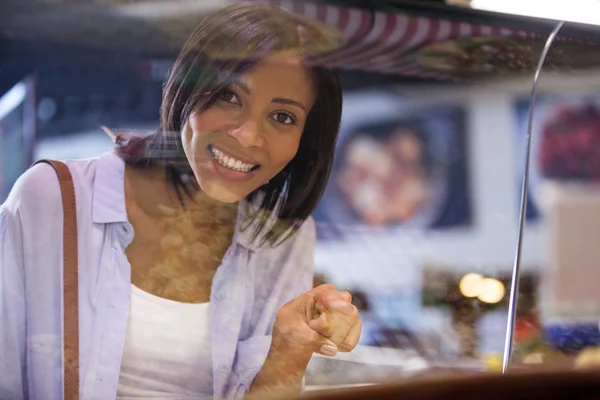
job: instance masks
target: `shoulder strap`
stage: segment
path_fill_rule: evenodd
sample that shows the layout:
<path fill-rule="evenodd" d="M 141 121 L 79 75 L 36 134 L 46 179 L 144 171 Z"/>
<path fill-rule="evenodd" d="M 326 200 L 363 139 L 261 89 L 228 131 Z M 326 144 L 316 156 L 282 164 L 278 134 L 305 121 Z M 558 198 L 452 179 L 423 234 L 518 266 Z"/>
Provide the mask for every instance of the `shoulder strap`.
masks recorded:
<path fill-rule="evenodd" d="M 73 180 L 68 166 L 61 162 L 49 160 L 41 160 L 33 164 L 44 163 L 51 165 L 57 174 L 60 185 L 63 209 L 63 334 L 64 352 L 63 356 L 64 364 L 64 400 L 77 400 L 79 396 L 79 335 L 78 278 L 78 246 L 76 200 Z"/>

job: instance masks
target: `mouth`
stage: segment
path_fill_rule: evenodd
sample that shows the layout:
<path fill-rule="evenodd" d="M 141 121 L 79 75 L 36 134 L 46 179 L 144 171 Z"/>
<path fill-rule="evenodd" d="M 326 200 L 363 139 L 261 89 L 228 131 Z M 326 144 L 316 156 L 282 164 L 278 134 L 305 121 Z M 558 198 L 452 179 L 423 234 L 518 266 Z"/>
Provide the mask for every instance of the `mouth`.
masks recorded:
<path fill-rule="evenodd" d="M 227 169 L 234 171 L 245 173 L 249 173 L 255 171 L 260 168 L 260 164 L 255 164 L 239 159 L 232 155 L 220 150 L 216 148 L 212 145 L 209 145 L 208 148 L 209 152 L 217 163 L 221 166 Z"/>

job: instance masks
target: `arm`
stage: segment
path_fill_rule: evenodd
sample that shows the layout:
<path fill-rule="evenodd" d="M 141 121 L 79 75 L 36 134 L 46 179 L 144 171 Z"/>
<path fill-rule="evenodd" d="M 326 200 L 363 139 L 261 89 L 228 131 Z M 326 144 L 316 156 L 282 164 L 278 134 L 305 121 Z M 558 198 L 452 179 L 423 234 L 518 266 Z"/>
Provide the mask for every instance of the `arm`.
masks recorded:
<path fill-rule="evenodd" d="M 270 320 L 275 313 L 275 322 L 270 324 L 268 336 L 254 336 L 254 346 L 243 345 L 244 350 L 238 345 L 238 364 L 247 367 L 241 369 L 241 373 L 235 375 L 227 398 L 239 400 L 247 394 L 254 399 L 271 397 L 275 399 L 296 397 L 302 391 L 304 373 L 314 352 L 329 356 L 335 355 L 337 351 L 350 351 L 360 335 L 360 326 L 355 307 L 350 304 L 351 299 L 347 293 L 340 292 L 332 285 L 322 285 L 313 289 L 313 258 L 315 239 L 315 224 L 310 219 L 302 228 L 284 259 L 278 260 L 288 270 L 284 275 L 280 275 L 279 284 L 272 288 L 271 307 L 267 311 Z"/>
<path fill-rule="evenodd" d="M 277 304 L 270 311 L 270 318 L 276 317 L 271 323 L 270 340 L 265 348 L 264 363 L 254 374 L 246 387 L 250 398 L 254 398 L 271 393 L 281 394 L 282 390 L 287 392 L 289 397 L 294 397 L 302 392 L 304 372 L 312 356 L 312 351 L 308 352 L 302 347 L 292 345 L 283 339 L 283 336 L 277 328 L 276 320 L 281 318 L 280 308 L 286 303 L 312 289 L 314 269 L 314 249 L 316 238 L 316 229 L 314 221 L 310 218 L 305 223 L 292 239 L 294 242 L 287 256 L 287 260 L 277 260 L 287 266 L 285 276 L 285 285 L 279 291 Z"/>
<path fill-rule="evenodd" d="M 25 354 L 26 322 L 25 292 L 22 250 L 23 246 L 20 240 L 20 223 L 3 206 L 0 210 L 0 352 L 0 398 L 20 400 L 27 397 L 27 386 Z"/>
<path fill-rule="evenodd" d="M 334 356 L 339 351 L 350 352 L 356 345 L 360 337 L 361 325 L 356 307 L 351 304 L 350 293 L 338 291 L 333 285 L 323 284 L 309 291 L 289 302 L 279 309 L 274 326 L 270 351 L 250 390 L 251 395 L 271 396 L 275 398 L 289 398 L 298 396 L 302 390 L 302 380 L 306 369 L 313 353 L 319 353 L 326 356 Z"/>
<path fill-rule="evenodd" d="M 62 236 L 59 229 L 62 219 L 60 189 L 54 171 L 48 165 L 36 165 L 23 174 L 14 185 L 7 200 L 0 207 L 0 399 L 20 400 L 38 396 L 35 391 L 41 387 L 50 393 L 41 397 L 56 398 L 54 390 L 62 390 L 62 384 L 55 379 L 57 372 L 61 370 L 62 345 L 61 334 L 61 311 L 60 268 Z M 53 370 L 54 366 L 61 369 Z"/>
<path fill-rule="evenodd" d="M 294 346 L 282 339 L 279 334 L 274 332 L 270 349 L 264 364 L 255 379 L 250 389 L 250 398 L 255 397 L 272 395 L 273 397 L 286 398 L 290 398 L 298 396 L 301 392 L 304 373 L 312 356 L 312 351 L 308 351 L 299 346 Z"/>
<path fill-rule="evenodd" d="M 303 376 L 313 353 L 319 353 L 326 356 L 334 356 L 339 351 L 347 352 L 353 350 L 360 338 L 361 324 L 356 307 L 351 304 L 351 297 L 348 292 L 338 291 L 333 285 L 325 284 L 313 289 L 284 305 L 278 312 L 274 326 L 270 351 L 250 390 L 251 395 L 271 396 L 275 398 L 285 398 L 296 397 L 301 393 Z"/>

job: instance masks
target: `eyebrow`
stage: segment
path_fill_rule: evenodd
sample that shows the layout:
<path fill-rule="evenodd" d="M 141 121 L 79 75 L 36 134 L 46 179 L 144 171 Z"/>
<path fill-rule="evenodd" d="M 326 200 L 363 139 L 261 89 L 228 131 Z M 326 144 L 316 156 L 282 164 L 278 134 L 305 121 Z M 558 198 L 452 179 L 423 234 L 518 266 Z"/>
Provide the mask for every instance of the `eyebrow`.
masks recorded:
<path fill-rule="evenodd" d="M 285 105 L 292 105 L 300 108 L 306 113 L 308 112 L 306 106 L 300 102 L 292 99 L 286 98 L 277 97 L 272 99 L 272 102 Z M 246 94 L 250 94 L 250 88 L 242 82 L 238 80 L 234 80 L 233 83 L 234 84 L 242 89 Z"/>
<path fill-rule="evenodd" d="M 276 103 L 287 105 L 293 105 L 300 108 L 305 112 L 307 112 L 307 110 L 306 106 L 299 102 L 292 99 L 286 98 L 273 98 L 271 102 Z"/>

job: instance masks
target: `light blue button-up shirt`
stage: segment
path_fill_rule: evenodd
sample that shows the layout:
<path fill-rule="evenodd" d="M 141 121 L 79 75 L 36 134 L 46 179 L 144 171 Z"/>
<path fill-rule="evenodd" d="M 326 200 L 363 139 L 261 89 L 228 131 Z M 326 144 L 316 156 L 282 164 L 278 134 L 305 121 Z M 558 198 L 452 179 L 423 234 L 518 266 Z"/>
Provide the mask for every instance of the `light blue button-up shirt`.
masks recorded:
<path fill-rule="evenodd" d="M 33 167 L 19 179 L 0 212 L 0 399 L 63 400 L 62 303 L 62 209 L 59 185 L 54 170 L 45 163 Z M 116 398 L 128 317 L 131 285 L 130 266 L 124 251 L 133 238 L 134 232 L 127 219 L 124 188 L 125 163 L 112 152 L 97 158 L 67 162 L 73 175 L 77 200 L 79 267 L 80 379 L 81 400 L 107 400 Z M 315 223 L 310 218 L 291 239 L 275 247 L 250 243 L 251 230 L 236 230 L 233 241 L 214 277 L 210 300 L 213 388 L 214 399 L 241 399 L 247 391 L 266 358 L 271 341 L 270 335 L 276 312 L 283 304 L 312 288 L 315 235 Z"/>

